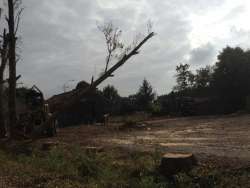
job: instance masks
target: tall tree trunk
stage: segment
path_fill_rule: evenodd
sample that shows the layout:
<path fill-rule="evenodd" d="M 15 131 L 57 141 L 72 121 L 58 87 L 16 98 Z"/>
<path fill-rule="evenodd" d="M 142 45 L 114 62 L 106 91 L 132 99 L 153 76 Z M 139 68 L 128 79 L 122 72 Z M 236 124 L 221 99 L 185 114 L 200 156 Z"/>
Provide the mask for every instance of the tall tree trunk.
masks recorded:
<path fill-rule="evenodd" d="M 3 72 L 4 71 L 0 70 L 0 138 L 3 138 L 4 137 L 6 133 L 5 126 L 4 110 L 3 97 L 4 97 L 3 90 Z"/>
<path fill-rule="evenodd" d="M 9 36 L 9 98 L 8 102 L 9 112 L 9 121 L 10 135 L 13 136 L 16 125 L 16 119 L 17 115 L 16 110 L 16 46 L 15 27 L 14 8 L 13 0 L 8 0 L 9 18 L 8 16 Z"/>
<path fill-rule="evenodd" d="M 6 33 L 6 31 L 4 28 L 3 37 L 3 38 L 1 50 L 1 56 L 0 73 L 0 138 L 2 138 L 6 135 L 5 118 L 5 112 L 4 97 L 4 73 L 6 66 L 8 58 L 8 37 Z"/>

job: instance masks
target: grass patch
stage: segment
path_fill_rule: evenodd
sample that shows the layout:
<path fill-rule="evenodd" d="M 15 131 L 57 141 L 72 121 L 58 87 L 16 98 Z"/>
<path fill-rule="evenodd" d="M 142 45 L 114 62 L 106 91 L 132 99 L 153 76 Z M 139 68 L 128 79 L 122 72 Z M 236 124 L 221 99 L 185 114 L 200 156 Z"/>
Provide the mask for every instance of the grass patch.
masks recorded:
<path fill-rule="evenodd" d="M 31 154 L 27 155 L 22 153 L 13 155 L 0 150 L 0 185 L 8 185 L 5 187 L 30 187 L 34 188 L 38 187 L 51 188 L 57 187 L 74 188 L 80 187 L 97 188 L 170 188 L 178 187 L 180 188 L 193 187 L 209 188 L 216 187 L 245 187 L 249 185 L 250 170 L 246 168 L 234 171 L 229 171 L 208 167 L 197 167 L 188 174 L 179 174 L 171 179 L 167 179 L 159 174 L 157 168 L 159 164 L 161 155 L 158 151 L 151 153 L 132 152 L 128 153 L 116 150 L 104 152 L 90 152 L 84 151 L 79 147 L 75 146 L 66 148 L 61 147 L 57 147 L 47 152 L 43 152 L 38 150 L 33 150 Z"/>

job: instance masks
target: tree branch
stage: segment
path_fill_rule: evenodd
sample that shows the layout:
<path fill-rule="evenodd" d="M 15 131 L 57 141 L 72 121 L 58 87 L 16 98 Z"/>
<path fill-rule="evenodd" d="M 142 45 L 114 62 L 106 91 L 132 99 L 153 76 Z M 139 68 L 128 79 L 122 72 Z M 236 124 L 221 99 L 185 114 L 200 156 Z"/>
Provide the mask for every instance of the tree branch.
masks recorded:
<path fill-rule="evenodd" d="M 16 35 L 19 27 L 20 19 L 21 15 L 24 9 L 22 7 L 18 12 L 15 19 L 16 26 L 15 27 L 15 37 Z"/>

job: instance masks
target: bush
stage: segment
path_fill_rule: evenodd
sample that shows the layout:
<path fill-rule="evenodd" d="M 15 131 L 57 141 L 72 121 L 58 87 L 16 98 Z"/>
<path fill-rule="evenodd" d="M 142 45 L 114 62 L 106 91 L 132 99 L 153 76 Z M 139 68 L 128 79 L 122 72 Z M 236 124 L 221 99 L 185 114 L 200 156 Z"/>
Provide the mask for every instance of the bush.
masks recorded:
<path fill-rule="evenodd" d="M 157 115 L 161 115 L 162 114 L 162 110 L 161 105 L 157 103 L 153 103 L 152 105 L 151 103 L 150 109 L 151 110 L 149 110 L 151 114 L 156 116 Z"/>
<path fill-rule="evenodd" d="M 78 168 L 78 175 L 81 177 L 96 177 L 94 178 L 98 177 L 98 175 L 101 170 L 101 164 L 100 164 L 94 159 L 87 156 L 83 156 L 81 159 L 81 162 Z"/>

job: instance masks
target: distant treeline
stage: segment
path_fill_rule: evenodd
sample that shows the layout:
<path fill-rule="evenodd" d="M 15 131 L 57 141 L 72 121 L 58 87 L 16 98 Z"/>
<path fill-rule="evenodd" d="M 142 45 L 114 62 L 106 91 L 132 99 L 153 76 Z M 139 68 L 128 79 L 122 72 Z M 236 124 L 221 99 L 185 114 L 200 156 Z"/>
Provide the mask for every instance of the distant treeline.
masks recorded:
<path fill-rule="evenodd" d="M 150 83 L 145 79 L 144 79 L 142 84 L 139 88 L 138 92 L 136 94 L 128 96 L 129 97 L 120 97 L 117 90 L 114 86 L 110 85 L 107 86 L 103 89 L 102 93 L 104 97 L 110 101 L 110 111 L 111 113 L 116 115 L 127 114 L 132 113 L 136 111 L 150 111 L 152 105 L 156 99 L 156 95 Z"/>
<path fill-rule="evenodd" d="M 207 66 L 200 68 L 194 72 L 190 71 L 190 64 L 181 64 L 176 67 L 176 85 L 170 93 L 168 94 L 156 97 L 152 86 L 145 78 L 137 93 L 128 97 L 120 97 L 117 90 L 112 86 L 109 85 L 103 89 L 102 94 L 112 102 L 110 112 L 116 114 L 120 114 L 129 113 L 137 111 L 148 111 L 154 114 L 161 115 L 197 115 L 220 114 L 224 114 L 231 113 L 242 110 L 247 110 L 250 106 L 250 58 L 250 50 L 245 51 L 239 47 L 233 48 L 227 47 L 222 50 L 218 56 L 217 61 L 213 66 Z"/>

